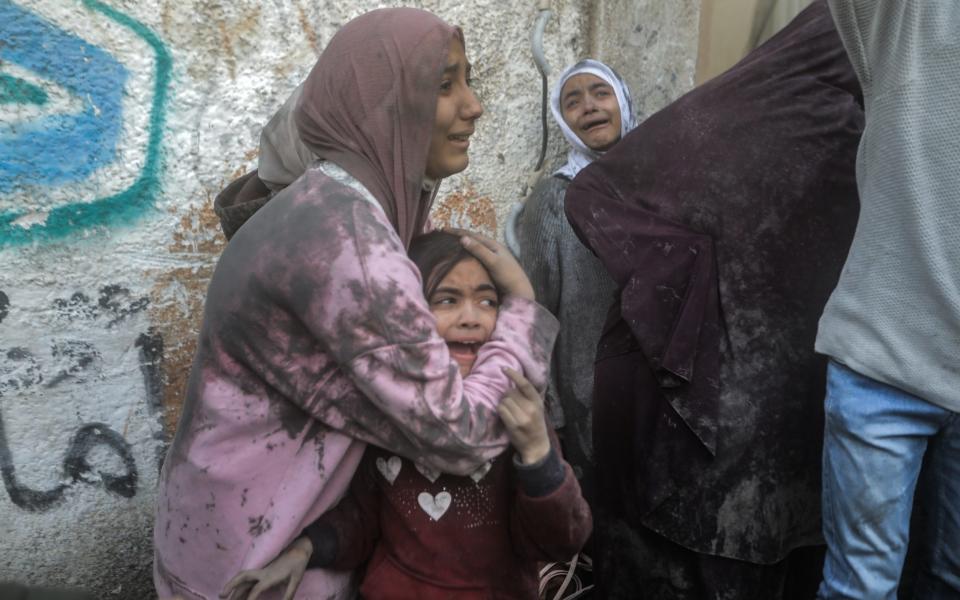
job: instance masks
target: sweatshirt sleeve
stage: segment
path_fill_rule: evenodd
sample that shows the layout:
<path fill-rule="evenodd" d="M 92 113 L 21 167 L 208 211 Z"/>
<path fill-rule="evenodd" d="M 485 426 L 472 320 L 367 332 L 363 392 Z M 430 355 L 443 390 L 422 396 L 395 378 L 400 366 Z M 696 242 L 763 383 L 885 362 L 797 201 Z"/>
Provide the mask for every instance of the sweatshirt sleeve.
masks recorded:
<path fill-rule="evenodd" d="M 550 453 L 540 464 L 529 466 L 517 466 L 515 493 L 510 519 L 510 532 L 514 547 L 521 556 L 533 560 L 547 561 L 568 560 L 583 548 L 592 531 L 592 515 L 570 466 L 560 455 L 558 441 L 551 430 L 552 449 Z"/>
<path fill-rule="evenodd" d="M 546 383 L 549 360 L 559 327 L 555 318 L 538 303 L 509 295 L 503 301 L 491 339 L 482 346 L 470 375 L 462 378 L 423 296 L 420 275 L 381 210 L 350 192 L 328 193 L 324 213 L 326 228 L 305 241 L 301 235 L 289 235 L 278 251 L 291 258 L 273 288 L 284 296 L 276 300 L 293 312 L 352 383 L 338 393 L 334 374 L 328 382 L 301 381 L 295 403 L 332 427 L 445 472 L 465 475 L 505 450 L 508 440 L 495 408 L 512 384 L 503 371 L 507 367 L 520 371 L 541 389 Z M 294 214 L 290 216 L 315 224 L 321 217 Z"/>

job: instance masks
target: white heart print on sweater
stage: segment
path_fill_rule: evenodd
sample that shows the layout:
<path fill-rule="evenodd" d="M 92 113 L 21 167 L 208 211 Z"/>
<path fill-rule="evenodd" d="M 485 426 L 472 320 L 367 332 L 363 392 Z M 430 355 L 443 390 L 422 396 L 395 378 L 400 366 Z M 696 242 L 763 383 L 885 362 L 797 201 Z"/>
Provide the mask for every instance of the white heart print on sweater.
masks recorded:
<path fill-rule="evenodd" d="M 448 510 L 452 501 L 452 497 L 450 493 L 443 491 L 434 496 L 427 492 L 420 493 L 418 497 L 418 502 L 420 506 L 434 521 L 438 521 Z"/>
<path fill-rule="evenodd" d="M 470 478 L 476 483 L 480 482 L 490 470 L 492 466 L 492 462 L 488 462 L 483 465 L 470 474 Z"/>
<path fill-rule="evenodd" d="M 418 463 L 415 463 L 415 468 L 426 478 L 432 483 L 433 483 L 438 479 L 441 474 L 441 472 L 422 465 Z"/>
<path fill-rule="evenodd" d="M 400 458 L 396 456 L 391 456 L 388 460 L 384 460 L 382 457 L 378 457 L 376 461 L 376 467 L 385 479 L 392 485 L 396 479 L 402 467 L 402 463 Z"/>

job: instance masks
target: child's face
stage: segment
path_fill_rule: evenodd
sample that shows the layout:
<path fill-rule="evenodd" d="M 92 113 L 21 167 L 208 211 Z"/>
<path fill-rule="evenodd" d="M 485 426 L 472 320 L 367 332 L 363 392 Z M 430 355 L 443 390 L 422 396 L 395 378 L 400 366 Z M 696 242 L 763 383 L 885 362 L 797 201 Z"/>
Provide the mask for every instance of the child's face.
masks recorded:
<path fill-rule="evenodd" d="M 458 263 L 440 282 L 428 301 L 432 312 L 437 320 L 438 332 L 447 342 L 452 358 L 459 364 L 461 376 L 466 376 L 473 366 L 480 346 L 489 339 L 496 322 L 499 300 L 497 292 L 485 268 L 475 258 L 467 258 Z"/>
<path fill-rule="evenodd" d="M 621 117 L 619 103 L 612 87 L 604 80 L 592 74 L 583 73 L 575 75 L 566 81 L 561 91 L 560 104 L 563 117 L 568 126 L 583 142 L 589 148 L 596 151 L 606 151 L 621 138 Z"/>

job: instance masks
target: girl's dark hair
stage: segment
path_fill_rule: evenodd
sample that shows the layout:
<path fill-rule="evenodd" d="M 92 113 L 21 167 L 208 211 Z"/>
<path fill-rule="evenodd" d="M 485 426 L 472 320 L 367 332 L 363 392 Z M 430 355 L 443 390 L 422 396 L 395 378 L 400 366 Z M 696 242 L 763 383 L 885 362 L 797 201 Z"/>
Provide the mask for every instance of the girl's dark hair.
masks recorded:
<path fill-rule="evenodd" d="M 468 258 L 475 258 L 461 244 L 459 235 L 440 230 L 436 230 L 431 232 L 417 236 L 411 242 L 408 254 L 421 273 L 424 295 L 428 300 L 435 291 L 439 284 L 456 265 Z M 498 295 L 502 295 L 498 288 Z"/>

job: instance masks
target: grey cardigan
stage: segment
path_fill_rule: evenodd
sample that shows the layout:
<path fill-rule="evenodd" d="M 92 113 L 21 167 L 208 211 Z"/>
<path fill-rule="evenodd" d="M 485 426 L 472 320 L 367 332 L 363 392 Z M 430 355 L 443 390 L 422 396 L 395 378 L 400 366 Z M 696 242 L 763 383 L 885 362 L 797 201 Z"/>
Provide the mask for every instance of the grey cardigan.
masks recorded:
<path fill-rule="evenodd" d="M 564 214 L 564 199 L 569 180 L 551 175 L 538 183 L 523 207 L 509 225 L 519 244 L 519 260 L 532 282 L 538 301 L 555 315 L 561 323 L 551 367 L 550 383 L 547 394 L 547 404 L 555 426 L 562 426 L 563 447 L 567 458 L 584 487 L 589 500 L 593 457 L 592 444 L 592 398 L 596 349 L 607 314 L 615 298 L 616 286 L 600 261 L 579 241 Z"/>

